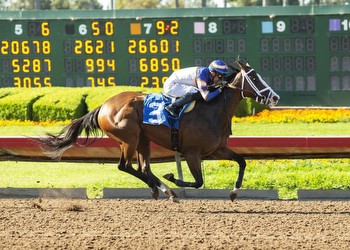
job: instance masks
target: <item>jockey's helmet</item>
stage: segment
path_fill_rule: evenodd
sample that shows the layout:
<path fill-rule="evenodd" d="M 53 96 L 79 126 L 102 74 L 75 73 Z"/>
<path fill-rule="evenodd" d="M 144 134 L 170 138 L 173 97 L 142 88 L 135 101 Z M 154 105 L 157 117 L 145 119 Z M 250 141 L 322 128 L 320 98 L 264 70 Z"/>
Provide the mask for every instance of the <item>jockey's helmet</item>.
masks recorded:
<path fill-rule="evenodd" d="M 213 71 L 224 75 L 229 73 L 228 68 L 228 66 L 223 61 L 219 60 L 215 60 L 208 66 L 210 67 L 208 67 L 210 71 Z"/>

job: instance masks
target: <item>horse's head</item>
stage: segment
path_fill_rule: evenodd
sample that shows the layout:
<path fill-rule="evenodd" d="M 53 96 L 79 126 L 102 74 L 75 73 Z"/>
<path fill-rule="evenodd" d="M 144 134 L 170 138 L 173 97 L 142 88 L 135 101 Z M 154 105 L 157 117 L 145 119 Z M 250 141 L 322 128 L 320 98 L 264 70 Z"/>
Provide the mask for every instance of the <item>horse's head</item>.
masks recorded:
<path fill-rule="evenodd" d="M 229 82 L 228 87 L 239 89 L 241 90 L 241 94 L 243 98 L 249 97 L 254 99 L 259 103 L 268 105 L 269 107 L 274 106 L 277 104 L 280 98 L 279 95 L 274 92 L 267 84 L 259 74 L 255 72 L 254 68 L 251 68 L 249 64 L 241 61 L 242 60 L 237 60 L 234 65 L 229 66 L 234 73 L 230 77 L 230 75 L 225 79 Z"/>

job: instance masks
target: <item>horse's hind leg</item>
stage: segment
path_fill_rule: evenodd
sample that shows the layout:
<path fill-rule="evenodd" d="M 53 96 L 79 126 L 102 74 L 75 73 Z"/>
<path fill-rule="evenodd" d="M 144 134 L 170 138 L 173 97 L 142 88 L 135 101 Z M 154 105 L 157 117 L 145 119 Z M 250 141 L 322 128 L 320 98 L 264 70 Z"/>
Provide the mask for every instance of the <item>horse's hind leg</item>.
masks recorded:
<path fill-rule="evenodd" d="M 138 152 L 137 154 L 138 172 L 143 174 L 146 178 L 146 182 L 151 189 L 152 191 L 152 197 L 157 200 L 159 197 L 158 184 L 157 186 L 156 181 L 153 177 L 153 175 L 151 171 L 150 172 L 150 167 L 148 161 L 149 160 L 144 159 L 143 155 L 142 154 Z"/>
<path fill-rule="evenodd" d="M 141 137 L 137 150 L 138 167 L 138 171 L 143 173 L 147 178 L 147 184 L 151 187 L 152 191 L 152 194 L 153 198 L 158 199 L 159 195 L 159 193 L 158 188 L 167 195 L 174 201 L 177 201 L 177 197 L 175 193 L 166 185 L 156 177 L 153 173 L 150 168 L 150 141 L 145 138 Z"/>
<path fill-rule="evenodd" d="M 118 165 L 118 169 L 122 171 L 126 172 L 138 178 L 144 182 L 149 185 L 149 183 L 148 179 L 146 175 L 140 171 L 138 171 L 132 167 L 132 162 L 133 156 L 135 152 L 135 148 L 131 146 L 124 143 L 122 144 L 121 145 L 121 155 L 120 160 Z"/>

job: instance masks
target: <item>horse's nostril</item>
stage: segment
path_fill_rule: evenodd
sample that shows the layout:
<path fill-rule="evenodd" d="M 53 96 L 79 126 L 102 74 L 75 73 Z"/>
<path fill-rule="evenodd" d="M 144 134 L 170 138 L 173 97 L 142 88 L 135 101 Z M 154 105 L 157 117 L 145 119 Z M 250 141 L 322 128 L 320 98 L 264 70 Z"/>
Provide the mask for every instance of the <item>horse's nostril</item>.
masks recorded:
<path fill-rule="evenodd" d="M 279 96 L 273 96 L 273 99 L 275 102 L 279 100 Z"/>

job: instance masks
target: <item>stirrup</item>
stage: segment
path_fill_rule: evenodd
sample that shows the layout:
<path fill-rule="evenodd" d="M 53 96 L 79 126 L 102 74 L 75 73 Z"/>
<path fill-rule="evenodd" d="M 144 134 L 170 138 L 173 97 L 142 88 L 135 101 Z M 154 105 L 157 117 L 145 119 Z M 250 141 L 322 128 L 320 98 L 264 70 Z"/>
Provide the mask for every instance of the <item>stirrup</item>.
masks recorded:
<path fill-rule="evenodd" d="M 169 112 L 171 116 L 176 117 L 178 117 L 178 113 L 176 109 L 177 108 L 175 108 L 171 105 L 169 105 L 165 107 L 165 110 Z"/>

